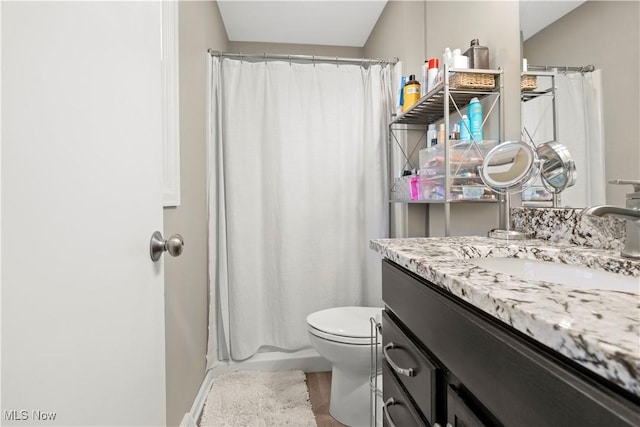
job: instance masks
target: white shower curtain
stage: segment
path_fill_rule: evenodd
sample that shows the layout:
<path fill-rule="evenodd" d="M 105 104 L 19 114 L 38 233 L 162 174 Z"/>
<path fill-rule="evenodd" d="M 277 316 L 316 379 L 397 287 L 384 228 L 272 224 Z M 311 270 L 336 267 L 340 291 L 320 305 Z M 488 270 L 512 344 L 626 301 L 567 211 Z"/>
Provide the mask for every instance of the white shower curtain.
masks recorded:
<path fill-rule="evenodd" d="M 556 106 L 558 110 L 557 141 L 567 147 L 576 164 L 577 178 L 574 186 L 561 192 L 561 206 L 582 207 L 605 203 L 606 191 L 606 181 L 604 165 L 604 135 L 602 101 L 602 70 L 598 70 L 588 73 L 556 74 Z M 528 140 L 530 135 L 536 144 L 553 140 L 552 113 L 550 106 L 551 97 L 542 96 L 524 103 L 522 109 L 522 122 L 523 128 L 529 133 L 522 136 Z"/>
<path fill-rule="evenodd" d="M 218 360 L 244 360 L 264 348 L 291 350 L 307 347 L 306 315 L 321 309 L 349 305 L 381 305 L 379 257 L 368 248 L 369 239 L 387 236 L 388 221 L 386 163 L 387 125 L 393 105 L 390 67 L 386 65 L 306 64 L 284 61 L 249 61 L 212 57 L 211 82 L 209 161 L 209 238 L 210 314 L 208 368 Z"/>

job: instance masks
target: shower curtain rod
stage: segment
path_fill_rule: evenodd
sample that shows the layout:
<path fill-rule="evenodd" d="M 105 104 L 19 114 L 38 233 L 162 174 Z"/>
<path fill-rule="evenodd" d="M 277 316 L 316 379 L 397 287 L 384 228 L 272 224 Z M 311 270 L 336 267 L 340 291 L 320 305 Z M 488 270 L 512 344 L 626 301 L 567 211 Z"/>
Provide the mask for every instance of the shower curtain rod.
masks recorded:
<path fill-rule="evenodd" d="M 386 59 L 349 58 L 324 56 L 306 55 L 271 54 L 268 53 L 258 54 L 231 53 L 216 51 L 208 48 L 208 53 L 213 56 L 232 58 L 249 59 L 254 61 L 261 60 L 272 60 L 299 61 L 317 62 L 341 64 L 357 64 L 361 65 L 382 64 L 396 64 L 399 60 L 398 58 Z"/>
<path fill-rule="evenodd" d="M 580 67 L 578 66 L 563 66 L 553 65 L 549 66 L 539 65 L 530 65 L 526 68 L 531 71 L 551 71 L 555 69 L 560 72 L 560 71 L 567 72 L 582 72 L 580 73 L 589 72 L 593 72 L 596 68 L 592 65 L 588 65 Z"/>

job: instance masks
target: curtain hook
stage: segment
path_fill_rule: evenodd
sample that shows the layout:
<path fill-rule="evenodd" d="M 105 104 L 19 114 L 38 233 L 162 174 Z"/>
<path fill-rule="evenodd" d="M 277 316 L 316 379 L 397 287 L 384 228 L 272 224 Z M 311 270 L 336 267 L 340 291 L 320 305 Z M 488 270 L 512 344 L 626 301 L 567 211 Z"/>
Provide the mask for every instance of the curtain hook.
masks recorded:
<path fill-rule="evenodd" d="M 288 55 L 288 58 L 290 66 L 291 66 L 291 55 Z"/>
<path fill-rule="evenodd" d="M 339 68 L 338 59 L 338 57 L 334 58 L 336 59 L 336 64 L 337 68 Z"/>
<path fill-rule="evenodd" d="M 316 64 L 315 59 L 315 55 L 312 55 L 312 62 L 315 69 Z"/>
<path fill-rule="evenodd" d="M 265 51 L 264 56 L 265 65 L 267 65 L 267 56 Z"/>
<path fill-rule="evenodd" d="M 564 75 L 566 76 L 568 72 L 568 68 L 570 67 L 566 66 L 565 65 Z"/>

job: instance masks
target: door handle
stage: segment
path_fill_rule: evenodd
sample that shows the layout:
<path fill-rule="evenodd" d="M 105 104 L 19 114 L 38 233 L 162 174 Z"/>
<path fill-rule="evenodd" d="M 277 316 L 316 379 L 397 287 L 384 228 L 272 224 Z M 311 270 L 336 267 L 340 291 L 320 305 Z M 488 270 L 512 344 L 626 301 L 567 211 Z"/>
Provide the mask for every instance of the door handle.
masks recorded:
<path fill-rule="evenodd" d="M 168 252 L 170 256 L 177 257 L 183 252 L 184 242 L 183 237 L 179 234 L 175 234 L 165 241 L 160 231 L 156 231 L 151 235 L 150 246 L 150 255 L 152 260 L 156 262 L 160 259 L 163 252 Z"/>

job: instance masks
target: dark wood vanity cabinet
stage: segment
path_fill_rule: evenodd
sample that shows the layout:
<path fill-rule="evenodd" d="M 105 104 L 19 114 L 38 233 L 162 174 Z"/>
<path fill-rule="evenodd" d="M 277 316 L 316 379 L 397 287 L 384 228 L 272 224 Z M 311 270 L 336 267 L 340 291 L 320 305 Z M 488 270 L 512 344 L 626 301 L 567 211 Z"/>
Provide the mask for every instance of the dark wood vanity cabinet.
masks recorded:
<path fill-rule="evenodd" d="M 384 357 L 383 372 L 384 424 L 388 426 L 439 426 L 443 427 L 510 426 L 627 426 L 640 426 L 640 399 L 619 390 L 536 342 L 407 270 L 385 259 L 382 270 L 384 311 L 382 320 Z"/>

